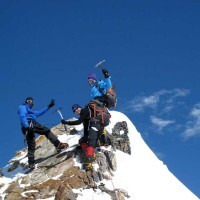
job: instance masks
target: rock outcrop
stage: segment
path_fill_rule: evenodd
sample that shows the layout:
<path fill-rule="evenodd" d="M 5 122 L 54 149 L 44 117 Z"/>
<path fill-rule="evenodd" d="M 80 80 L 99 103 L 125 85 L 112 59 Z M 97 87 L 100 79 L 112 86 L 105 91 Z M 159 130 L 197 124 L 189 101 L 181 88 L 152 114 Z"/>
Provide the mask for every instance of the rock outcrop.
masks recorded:
<path fill-rule="evenodd" d="M 8 168 L 8 172 L 15 171 L 18 167 L 22 168 L 25 173 L 23 176 L 19 176 L 14 182 L 10 183 L 9 187 L 5 191 L 5 200 L 45 199 L 51 197 L 55 197 L 56 200 L 76 200 L 78 195 L 73 189 L 83 189 L 81 190 L 92 188 L 98 189 L 110 195 L 112 200 L 122 200 L 129 195 L 122 189 L 115 189 L 111 190 L 106 187 L 100 182 L 105 179 L 111 181 L 117 168 L 117 165 L 115 157 L 115 152 L 112 150 L 119 149 L 126 153 L 131 154 L 128 135 L 128 130 L 126 122 L 118 122 L 113 129 L 113 133 L 107 133 L 112 145 L 106 148 L 98 147 L 96 150 L 96 161 L 94 164 L 94 169 L 90 171 L 85 171 L 81 169 L 80 160 L 76 153 L 76 146 L 72 145 L 70 146 L 69 150 L 59 153 L 56 152 L 52 144 L 43 136 L 39 136 L 36 141 L 36 150 L 35 154 L 36 160 L 36 167 L 33 171 L 29 170 L 27 164 L 16 159 L 28 150 L 24 148 L 22 151 L 18 151 L 16 157 L 11 161 L 12 165 Z M 67 133 L 61 124 L 53 128 L 52 127 L 52 132 L 60 137 L 65 134 L 69 134 L 71 136 L 78 132 L 74 129 L 69 129 Z"/>

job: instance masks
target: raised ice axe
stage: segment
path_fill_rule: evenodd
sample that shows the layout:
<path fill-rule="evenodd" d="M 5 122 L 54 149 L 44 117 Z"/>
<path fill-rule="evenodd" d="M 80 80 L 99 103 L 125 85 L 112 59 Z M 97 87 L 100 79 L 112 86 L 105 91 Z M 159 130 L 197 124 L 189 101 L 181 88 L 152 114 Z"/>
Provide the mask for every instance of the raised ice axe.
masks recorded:
<path fill-rule="evenodd" d="M 104 64 L 105 60 L 103 60 L 101 61 L 95 65 L 95 69 L 96 68 L 100 67 L 101 69 L 103 62 Z"/>

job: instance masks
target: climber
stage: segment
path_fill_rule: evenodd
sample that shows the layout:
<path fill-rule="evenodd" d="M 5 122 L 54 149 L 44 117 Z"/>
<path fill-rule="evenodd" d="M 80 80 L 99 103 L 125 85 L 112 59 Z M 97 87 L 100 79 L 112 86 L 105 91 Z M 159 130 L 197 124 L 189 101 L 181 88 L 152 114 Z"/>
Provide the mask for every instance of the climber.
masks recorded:
<path fill-rule="evenodd" d="M 105 79 L 97 81 L 97 77 L 95 73 L 92 73 L 88 75 L 88 81 L 91 87 L 91 99 L 100 105 L 108 107 L 108 108 L 113 107 L 116 105 L 116 94 L 113 87 L 111 82 L 111 78 L 107 70 L 108 69 L 102 69 L 103 74 Z"/>
<path fill-rule="evenodd" d="M 100 110 L 96 110 L 96 115 L 94 114 L 94 110 L 89 104 L 83 108 L 78 104 L 74 104 L 72 107 L 72 110 L 75 114 L 80 115 L 79 119 L 74 121 L 67 121 L 63 119 L 61 122 L 62 124 L 73 125 L 78 125 L 82 123 L 83 123 L 84 127 L 84 135 L 79 141 L 79 143 L 82 149 L 85 153 L 85 158 L 83 166 L 86 170 L 88 170 L 92 169 L 92 164 L 95 160 L 95 146 L 97 146 L 98 141 L 99 137 L 103 130 L 105 126 L 109 125 L 109 121 L 110 115 L 108 111 L 102 107 L 102 113 L 100 113 Z"/>
<path fill-rule="evenodd" d="M 21 122 L 21 128 L 28 145 L 28 162 L 30 170 L 35 168 L 35 155 L 34 157 L 35 149 L 35 133 L 39 134 L 40 135 L 45 135 L 48 140 L 53 144 L 58 152 L 68 147 L 68 145 L 69 144 L 60 142 L 56 136 L 50 131 L 50 129 L 42 125 L 36 121 L 37 117 L 42 115 L 48 111 L 49 109 L 55 105 L 55 100 L 52 99 L 49 105 L 43 109 L 39 111 L 36 111 L 32 110 L 33 104 L 34 106 L 34 101 L 32 97 L 27 97 L 24 104 L 19 106 L 18 114 L 19 114 Z"/>

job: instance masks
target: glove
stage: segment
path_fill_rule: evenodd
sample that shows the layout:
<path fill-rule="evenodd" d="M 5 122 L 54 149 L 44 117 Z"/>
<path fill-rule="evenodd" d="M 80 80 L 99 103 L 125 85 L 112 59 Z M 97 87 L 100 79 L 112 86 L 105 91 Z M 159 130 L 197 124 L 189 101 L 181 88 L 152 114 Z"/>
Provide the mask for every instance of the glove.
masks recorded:
<path fill-rule="evenodd" d="M 48 106 L 49 109 L 55 105 L 55 100 L 53 98 Z"/>
<path fill-rule="evenodd" d="M 27 132 L 33 132 L 33 127 L 27 127 L 25 128 Z"/>
<path fill-rule="evenodd" d="M 68 124 L 68 122 L 66 120 L 62 119 L 61 122 L 63 124 Z"/>
<path fill-rule="evenodd" d="M 103 73 L 105 78 L 109 78 L 110 76 L 107 70 L 108 69 L 102 69 L 102 73 Z"/>

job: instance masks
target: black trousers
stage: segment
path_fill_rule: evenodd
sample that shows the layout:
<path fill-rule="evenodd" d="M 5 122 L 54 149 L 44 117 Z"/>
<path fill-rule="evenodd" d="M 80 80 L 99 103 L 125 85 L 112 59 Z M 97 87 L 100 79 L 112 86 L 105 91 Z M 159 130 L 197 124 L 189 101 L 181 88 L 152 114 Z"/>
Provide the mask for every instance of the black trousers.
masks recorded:
<path fill-rule="evenodd" d="M 98 143 L 97 145 L 99 138 L 101 141 L 102 134 L 102 130 L 103 132 L 104 127 L 100 121 L 98 120 L 91 119 L 87 125 L 84 124 L 84 136 L 79 140 L 79 144 L 86 143 L 87 143 L 88 146 L 94 147 L 98 145 Z"/>
<path fill-rule="evenodd" d="M 88 146 L 94 147 L 97 146 L 98 140 L 101 135 L 102 135 L 102 130 L 103 132 L 104 127 L 100 121 L 93 118 L 90 121 L 88 133 Z"/>
<path fill-rule="evenodd" d="M 29 132 L 26 131 L 25 127 L 22 126 L 22 131 L 25 136 L 27 142 L 28 150 L 28 160 L 29 164 L 31 164 L 35 163 L 35 155 L 34 157 L 35 149 L 35 133 L 39 134 L 40 135 L 45 135 L 48 140 L 56 147 L 58 146 L 60 142 L 56 136 L 50 131 L 50 129 L 33 120 L 29 120 L 29 127 L 30 125 L 33 129 L 33 131 Z"/>

